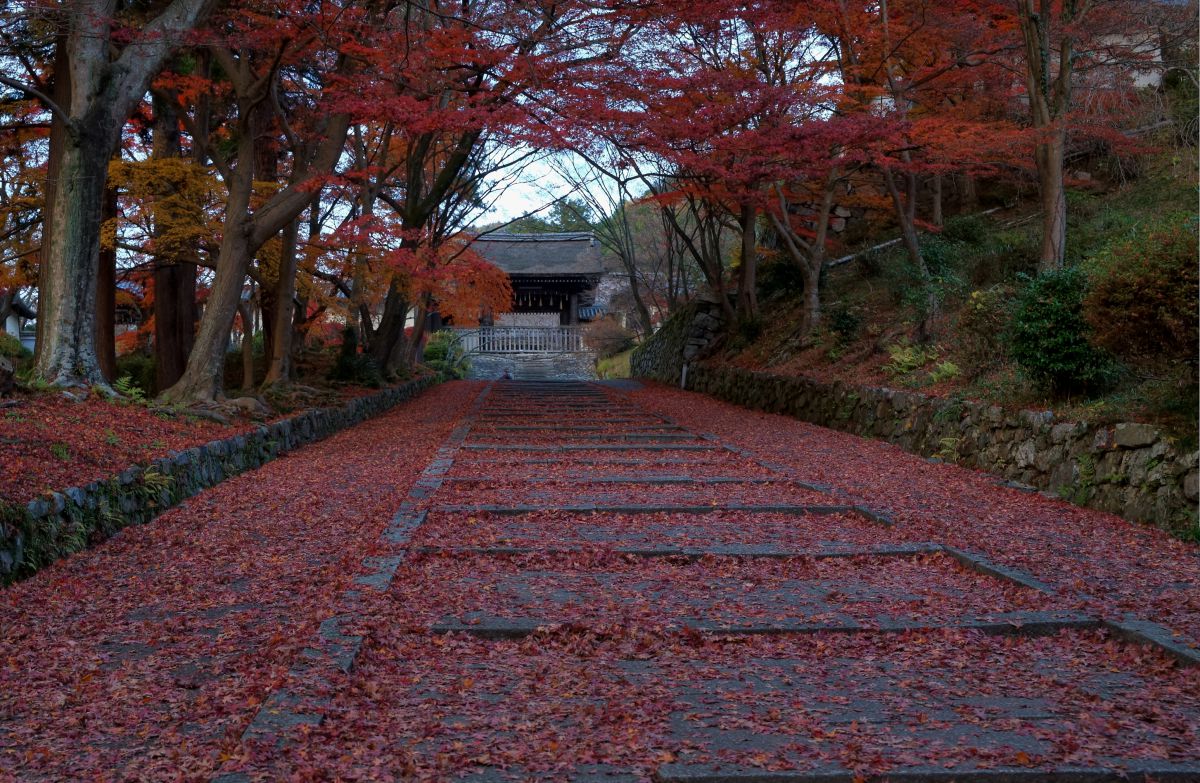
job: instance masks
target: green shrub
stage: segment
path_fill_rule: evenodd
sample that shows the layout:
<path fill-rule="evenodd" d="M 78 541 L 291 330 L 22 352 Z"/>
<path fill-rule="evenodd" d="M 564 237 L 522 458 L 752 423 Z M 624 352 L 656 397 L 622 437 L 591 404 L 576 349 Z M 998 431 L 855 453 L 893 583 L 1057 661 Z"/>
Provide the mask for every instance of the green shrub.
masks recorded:
<path fill-rule="evenodd" d="M 451 380 L 465 378 L 470 366 L 469 360 L 463 351 L 457 336 L 451 330 L 443 330 L 434 333 L 427 341 L 423 355 L 425 364 L 437 372 L 443 380 Z"/>
<path fill-rule="evenodd" d="M 947 221 L 940 235 L 948 241 L 959 243 L 978 245 L 984 243 L 988 237 L 990 230 L 988 221 L 984 217 L 977 215 L 955 216 Z"/>
<path fill-rule="evenodd" d="M 909 374 L 923 367 L 937 359 L 937 350 L 932 347 L 927 347 L 909 344 L 906 340 L 887 346 L 887 351 L 891 360 L 884 366 L 885 371 L 894 376 L 900 376 Z"/>
<path fill-rule="evenodd" d="M 803 291 L 804 287 L 803 273 L 799 265 L 784 253 L 764 253 L 757 270 L 757 291 L 760 298 L 765 299 L 777 296 L 787 297 L 796 295 Z"/>
<path fill-rule="evenodd" d="M 929 377 L 930 381 L 934 383 L 938 383 L 945 380 L 949 380 L 959 376 L 961 372 L 960 368 L 954 363 L 950 361 L 944 361 L 937 364 L 931 371 Z"/>
<path fill-rule="evenodd" d="M 906 251 L 899 247 L 890 248 L 890 257 L 883 269 L 883 278 L 896 303 L 908 309 L 919 319 L 923 320 L 930 315 L 930 307 L 940 308 L 945 301 L 964 292 L 966 287 L 963 271 L 978 250 L 973 246 L 949 240 L 941 236 L 925 235 L 920 238 L 920 251 L 929 274 L 927 280 L 919 267 L 910 260 Z"/>
<path fill-rule="evenodd" d="M 19 338 L 4 331 L 0 330 L 0 355 L 15 360 L 32 358 L 32 352 L 23 346 Z"/>
<path fill-rule="evenodd" d="M 729 332 L 730 339 L 726 347 L 728 351 L 733 352 L 743 350 L 754 344 L 762 334 L 764 326 L 761 317 L 749 317 L 736 320 Z"/>
<path fill-rule="evenodd" d="M 1096 344 L 1135 364 L 1153 367 L 1178 361 L 1196 363 L 1200 346 L 1197 329 L 1197 312 L 1200 307 L 1200 276 L 1197 265 L 1197 219 L 1193 216 L 1177 216 L 1137 231 L 1130 237 L 1111 243 L 1090 262 L 1090 287 L 1083 301 L 1083 315 L 1092 330 Z"/>
<path fill-rule="evenodd" d="M 964 363 L 969 374 L 976 375 L 1001 363 L 1008 355 L 1006 337 L 1010 326 L 1013 294 L 1012 288 L 997 285 L 986 289 L 972 292 L 959 314 L 957 333 L 959 339 L 957 355 Z"/>
<path fill-rule="evenodd" d="M 838 302 L 829 308 L 827 323 L 829 331 L 835 335 L 837 342 L 840 346 L 847 346 L 857 337 L 862 321 L 861 317 L 843 302 Z"/>
<path fill-rule="evenodd" d="M 1116 368 L 1111 356 L 1091 345 L 1090 330 L 1082 314 L 1082 304 L 1085 291 L 1086 278 L 1079 268 L 1068 268 L 1026 279 L 1025 285 L 1017 297 L 1010 331 L 1011 355 L 1025 374 L 1036 383 L 1060 393 L 1097 391 L 1111 384 L 1115 380 Z"/>

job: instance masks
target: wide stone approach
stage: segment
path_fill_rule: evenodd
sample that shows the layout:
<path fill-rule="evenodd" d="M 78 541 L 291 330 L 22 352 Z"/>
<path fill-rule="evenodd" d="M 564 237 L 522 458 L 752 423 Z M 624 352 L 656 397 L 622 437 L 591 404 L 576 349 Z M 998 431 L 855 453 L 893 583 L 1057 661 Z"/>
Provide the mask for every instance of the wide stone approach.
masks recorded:
<path fill-rule="evenodd" d="M 993 477 L 926 461 L 895 448 L 780 417 L 749 412 L 694 394 L 630 382 L 495 381 L 446 383 L 383 416 L 198 494 L 156 520 L 45 569 L 2 593 L 6 632 L 0 645 L 0 780 L 395 781 L 658 783 L 1000 783 L 1200 780 L 1200 558 L 1195 547 L 1107 515 L 997 486 Z"/>
<path fill-rule="evenodd" d="M 881 509 L 636 404 L 618 388 L 567 382 L 498 382 L 488 386 L 414 489 L 343 605 L 244 735 L 240 756 L 224 766 L 222 783 L 337 771 L 351 778 L 468 781 L 661 781 L 726 783 L 860 781 L 1200 780 L 1200 653 L 1153 622 L 1099 612 L 1075 595 L 977 552 L 913 535 Z"/>

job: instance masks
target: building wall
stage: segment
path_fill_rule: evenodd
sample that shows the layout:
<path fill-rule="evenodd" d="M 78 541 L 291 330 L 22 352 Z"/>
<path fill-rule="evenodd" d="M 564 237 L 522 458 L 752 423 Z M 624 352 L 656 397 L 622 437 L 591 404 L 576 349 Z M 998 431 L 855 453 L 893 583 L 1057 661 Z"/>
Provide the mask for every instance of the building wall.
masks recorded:
<path fill-rule="evenodd" d="M 495 319 L 495 325 L 500 326 L 541 327 L 558 327 L 560 323 L 560 313 L 556 312 L 513 312 L 499 314 Z"/>

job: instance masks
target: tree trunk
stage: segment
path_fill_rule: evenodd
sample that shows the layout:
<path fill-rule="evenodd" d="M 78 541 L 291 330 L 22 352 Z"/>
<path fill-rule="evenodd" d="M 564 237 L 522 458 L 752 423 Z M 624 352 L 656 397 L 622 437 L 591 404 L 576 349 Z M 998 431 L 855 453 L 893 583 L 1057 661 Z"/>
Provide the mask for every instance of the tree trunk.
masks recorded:
<path fill-rule="evenodd" d="M 53 229 L 47 254 L 43 262 L 39 278 L 39 322 L 43 322 L 36 372 L 39 377 L 51 383 L 68 386 L 91 385 L 106 386 L 95 347 L 96 292 L 100 245 L 100 230 L 109 156 L 111 146 L 103 134 L 89 135 L 80 134 L 66 138 L 59 167 L 59 181 L 50 210 Z"/>
<path fill-rule="evenodd" d="M 189 259 L 172 257 L 156 254 L 153 261 L 154 271 L 155 368 L 157 389 L 164 390 L 176 383 L 182 375 L 193 343 L 196 317 L 196 265 Z M 178 157 L 182 154 L 177 117 L 170 101 L 155 94 L 153 102 L 154 117 L 152 158 L 161 159 Z M 159 222 L 156 218 L 156 236 Z"/>
<path fill-rule="evenodd" d="M 195 335 L 196 305 L 196 266 L 183 262 L 167 263 L 156 263 L 154 274 L 155 296 L 154 306 L 155 316 L 155 345 L 157 389 L 166 389 L 173 385 L 183 374 Z"/>
<path fill-rule="evenodd" d="M 265 322 L 268 317 L 273 319 L 271 350 L 267 354 L 269 361 L 263 387 L 278 383 L 285 383 L 290 380 L 292 339 L 293 332 L 295 284 L 299 222 L 294 219 L 283 232 L 274 300 L 273 312 L 263 311 L 265 332 Z"/>
<path fill-rule="evenodd" d="M 425 334 L 429 311 L 431 304 L 429 295 L 424 295 L 421 300 L 416 310 L 413 332 L 411 340 L 408 344 L 407 361 L 404 367 L 408 368 L 415 367 L 422 359 L 423 342 Z"/>
<path fill-rule="evenodd" d="M 741 232 L 741 263 L 739 271 L 738 302 L 737 316 L 740 321 L 752 321 L 757 318 L 758 312 L 756 286 L 757 258 L 756 231 L 757 209 L 748 203 L 741 206 L 739 221 Z"/>
<path fill-rule="evenodd" d="M 393 359 L 397 346 L 402 342 L 409 304 L 398 281 L 393 279 L 389 285 L 379 326 L 370 337 L 369 352 L 381 371 L 386 373 L 393 365 Z"/>
<path fill-rule="evenodd" d="M 111 383 L 116 377 L 115 328 L 116 300 L 116 250 L 115 245 L 111 247 L 100 247 L 97 281 L 95 336 L 98 361 L 105 380 Z M 102 224 L 117 218 L 118 208 L 116 188 L 109 186 L 105 189 L 101 216 Z"/>
<path fill-rule="evenodd" d="M 242 376 L 242 389 L 247 390 L 254 388 L 254 358 L 253 341 L 254 327 L 253 304 L 251 300 L 238 303 L 238 312 L 242 321 L 243 333 L 241 342 Z"/>
<path fill-rule="evenodd" d="M 281 284 L 280 277 L 282 270 L 284 248 L 279 249 L 277 263 L 269 263 L 276 243 L 273 237 L 257 255 L 258 278 L 259 283 L 258 300 L 261 319 L 264 356 L 271 357 L 275 354 L 276 327 L 279 323 L 277 309 L 285 309 L 288 322 L 291 318 L 290 299 L 286 303 L 278 299 L 277 295 Z M 251 125 L 254 130 L 254 179 L 259 182 L 276 183 L 279 177 L 279 145 L 275 130 L 276 122 L 275 111 L 272 100 L 263 100 L 250 110 L 255 115 Z"/>
<path fill-rule="evenodd" d="M 1066 139 L 1065 118 L 1070 111 L 1074 59 L 1074 27 L 1082 21 L 1090 4 L 1072 2 L 1063 4 L 1059 10 L 1061 27 L 1057 30 L 1056 51 L 1052 46 L 1052 7 L 1049 0 L 1040 0 L 1035 8 L 1034 0 L 1017 0 L 1017 11 L 1024 47 L 1026 85 L 1032 126 L 1042 135 L 1035 146 L 1035 159 L 1039 180 L 1043 235 L 1038 268 L 1041 273 L 1061 268 L 1065 259 L 1066 229 L 1066 206 L 1063 168 Z"/>
<path fill-rule="evenodd" d="M 231 324 L 240 304 L 251 254 L 247 241 L 243 224 L 239 223 L 228 227 L 222 241 L 217 272 L 185 371 L 178 382 L 164 392 L 164 399 L 175 402 L 220 400 L 223 396 L 222 377 Z"/>
<path fill-rule="evenodd" d="M 52 228 L 39 279 L 40 348 L 34 372 L 43 380 L 65 386 L 94 385 L 106 388 L 95 347 L 95 317 L 101 212 L 109 158 L 118 145 L 124 124 L 144 97 L 152 79 L 182 34 L 209 12 L 215 0 L 175 0 L 141 28 L 142 39 L 113 58 L 110 23 L 117 6 L 115 0 L 79 0 L 64 6 L 70 81 L 70 101 L 59 109 L 69 114 L 60 163 L 55 169 L 59 181 L 52 200 L 48 200 Z"/>
<path fill-rule="evenodd" d="M 897 219 L 900 225 L 902 242 L 910 261 L 918 271 L 925 294 L 925 304 L 918 330 L 919 338 L 923 341 L 928 337 L 930 321 L 937 315 L 938 307 L 937 295 L 933 285 L 932 276 L 920 250 L 919 238 L 913 218 L 911 202 L 907 203 L 900 193 L 893 171 L 888 167 L 884 167 L 883 172 L 886 187 L 891 197 Z M 911 199 L 912 188 L 910 179 L 908 190 Z M 914 175 L 908 174 L 910 178 Z"/>
<path fill-rule="evenodd" d="M 1040 198 L 1042 210 L 1042 241 L 1038 269 L 1040 273 L 1061 269 L 1065 261 L 1066 241 L 1066 221 L 1067 215 L 1063 169 L 1065 145 L 1065 128 L 1059 127 L 1053 131 L 1052 137 L 1045 143 L 1037 145 L 1035 153 L 1039 179 Z"/>
<path fill-rule="evenodd" d="M 961 209 L 965 212 L 977 211 L 979 204 L 979 200 L 977 186 L 974 176 L 965 173 L 961 178 Z"/>
<path fill-rule="evenodd" d="M 61 175 L 62 156 L 67 140 L 67 125 L 64 117 L 55 112 L 52 116 L 48 145 L 47 172 L 44 186 L 41 243 L 39 255 L 41 269 L 45 270 L 49 263 L 49 248 L 54 235 L 53 208 Z M 71 102 L 71 83 L 68 39 L 64 26 L 55 38 L 55 57 L 53 67 L 53 98 L 58 106 L 69 106 Z M 40 316 L 36 319 L 35 360 L 39 362 L 46 344 L 45 326 L 50 319 Z M 48 302 L 53 290 L 39 283 L 39 311 L 44 314 L 49 311 Z"/>
<path fill-rule="evenodd" d="M 633 299 L 642 337 L 649 337 L 653 330 L 653 322 L 648 308 L 642 295 L 636 276 L 636 267 L 630 267 L 631 274 L 629 275 L 631 295 Z"/>
<path fill-rule="evenodd" d="M 162 394 L 165 400 L 175 402 L 204 402 L 219 399 L 223 393 L 221 383 L 225 350 L 252 257 L 272 238 L 294 221 L 312 201 L 313 195 L 306 183 L 312 175 L 324 174 L 334 169 L 342 153 L 349 125 L 348 114 L 333 115 L 325 125 L 323 138 L 310 158 L 298 149 L 293 151 L 292 182 L 251 213 L 250 202 L 255 175 L 256 105 L 267 97 L 260 79 L 252 85 L 238 85 L 239 116 L 237 151 L 234 165 L 226 164 L 224 173 L 228 194 L 226 202 L 222 239 L 212 288 L 186 370 L 178 382 Z"/>

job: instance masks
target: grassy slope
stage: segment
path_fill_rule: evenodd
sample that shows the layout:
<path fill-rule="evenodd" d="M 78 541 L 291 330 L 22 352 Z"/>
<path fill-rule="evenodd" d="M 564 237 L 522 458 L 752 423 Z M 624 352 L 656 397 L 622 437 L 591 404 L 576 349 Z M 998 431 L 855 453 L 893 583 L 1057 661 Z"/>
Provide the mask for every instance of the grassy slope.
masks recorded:
<path fill-rule="evenodd" d="M 1027 381 L 1012 361 L 993 351 L 982 350 L 960 323 L 972 292 L 990 290 L 999 297 L 1021 283 L 1016 275 L 1034 268 L 1040 232 L 1038 221 L 1014 212 L 963 223 L 940 238 L 925 237 L 925 249 L 942 270 L 944 302 L 927 349 L 906 351 L 909 368 L 889 355 L 889 348 L 913 343 L 918 319 L 912 282 L 899 251 L 886 251 L 829 271 L 823 296 L 826 306 L 823 328 L 807 345 L 798 338 L 799 305 L 783 285 L 764 303 L 764 329 L 754 341 L 735 340 L 723 359 L 737 365 L 863 384 L 911 388 L 937 395 L 955 394 L 1012 407 L 1051 408 L 1065 417 L 1099 421 L 1141 420 L 1164 426 L 1186 442 L 1196 443 L 1197 390 L 1182 370 L 1154 378 L 1125 373 L 1117 386 L 1099 397 L 1053 398 Z M 1196 151 L 1183 149 L 1150 160 L 1141 176 L 1123 185 L 1072 192 L 1070 205 L 1069 260 L 1081 264 L 1111 241 L 1120 239 L 1141 223 L 1171 214 L 1196 214 Z"/>

